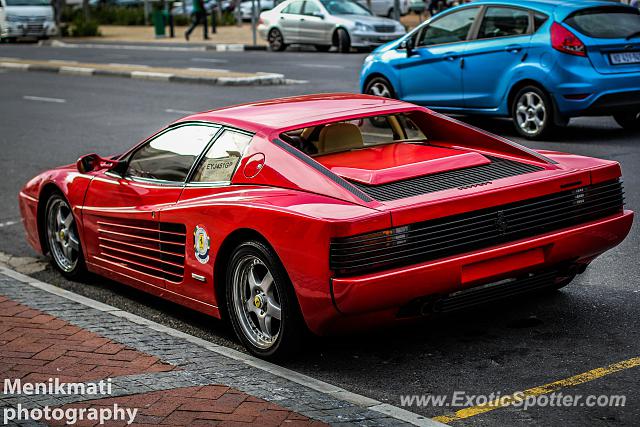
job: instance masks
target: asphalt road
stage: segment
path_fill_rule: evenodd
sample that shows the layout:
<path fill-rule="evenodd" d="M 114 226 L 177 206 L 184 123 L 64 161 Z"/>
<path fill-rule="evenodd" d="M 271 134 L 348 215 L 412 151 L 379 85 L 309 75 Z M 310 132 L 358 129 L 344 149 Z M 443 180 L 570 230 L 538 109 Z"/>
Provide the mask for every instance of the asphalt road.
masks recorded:
<path fill-rule="evenodd" d="M 545 384 L 640 355 L 640 237 L 637 224 L 623 244 L 596 260 L 587 271 L 561 292 L 532 296 L 463 313 L 432 319 L 410 327 L 381 330 L 355 336 L 312 339 L 298 360 L 285 364 L 290 368 L 398 406 L 402 394 L 439 394 L 451 396 L 456 390 L 472 394 L 509 393 Z M 24 182 L 39 171 L 74 161 L 79 155 L 93 151 L 107 155 L 124 149 L 183 114 L 179 111 L 195 111 L 241 102 L 288 95 L 335 90 L 357 90 L 356 75 L 362 56 L 295 52 L 278 55 L 267 52 L 217 53 L 201 52 L 197 55 L 228 60 L 226 68 L 240 69 L 252 65 L 261 71 L 289 70 L 288 77 L 309 79 L 309 84 L 274 87 L 215 87 L 142 81 L 103 77 L 75 77 L 42 73 L 0 72 L 0 167 L 3 172 L 0 182 L 0 251 L 20 256 L 36 256 L 24 241 L 21 224 L 3 225 L 19 219 L 16 196 Z M 526 410 L 505 408 L 472 417 L 457 423 L 461 425 L 635 425 L 640 417 L 639 368 L 625 370 L 561 391 L 566 394 L 627 395 L 625 408 L 542 407 Z M 38 278 L 210 340 L 239 349 L 227 327 L 220 322 L 97 277 L 82 283 L 67 282 L 51 269 L 35 274 Z M 628 208 L 640 211 L 640 135 L 622 131 L 609 117 L 576 120 L 553 141 L 526 143 L 531 146 L 619 160 L 623 167 Z M 0 56 L 64 59 L 57 50 L 25 46 L 3 48 Z M 471 123 L 510 138 L 516 139 L 510 123 L 502 120 L 466 119 Z M 447 407 L 412 407 L 408 409 L 431 417 L 451 412 Z M 89 62 L 88 55 L 118 54 L 113 51 L 65 50 L 77 52 L 69 58 Z M 320 68 L 300 71 L 294 64 L 303 60 L 308 63 L 341 65 L 340 69 Z M 157 61 L 158 53 L 147 53 L 117 62 Z"/>

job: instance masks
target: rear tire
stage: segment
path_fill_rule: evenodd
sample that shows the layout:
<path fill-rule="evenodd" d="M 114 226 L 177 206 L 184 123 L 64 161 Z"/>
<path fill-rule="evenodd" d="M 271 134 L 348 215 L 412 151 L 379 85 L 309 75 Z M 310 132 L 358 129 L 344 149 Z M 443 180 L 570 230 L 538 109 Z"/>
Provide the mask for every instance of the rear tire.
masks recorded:
<path fill-rule="evenodd" d="M 334 43 L 337 47 L 338 53 L 349 53 L 351 49 L 351 44 L 349 35 L 346 30 L 342 28 L 338 28 L 335 33 L 334 38 Z"/>
<path fill-rule="evenodd" d="M 636 131 L 640 130 L 640 111 L 635 112 L 631 112 L 618 114 L 614 115 L 615 121 L 622 127 L 627 130 Z"/>
<path fill-rule="evenodd" d="M 555 130 L 554 113 L 554 106 L 546 92 L 535 86 L 526 86 L 518 91 L 513 100 L 511 108 L 511 114 L 514 125 L 518 133 L 522 136 L 528 139 L 537 140 L 546 138 Z"/>
<path fill-rule="evenodd" d="M 268 41 L 269 47 L 271 51 L 284 51 L 287 47 L 287 45 L 284 41 L 283 34 L 277 29 L 275 28 L 269 31 L 268 37 Z"/>
<path fill-rule="evenodd" d="M 264 359 L 282 359 L 290 356 L 299 350 L 304 335 L 305 327 L 294 290 L 282 265 L 273 250 L 260 241 L 251 240 L 239 244 L 231 255 L 226 281 L 226 298 L 227 313 L 237 337 L 251 354 Z"/>
<path fill-rule="evenodd" d="M 384 97 L 391 98 L 396 98 L 396 94 L 392 85 L 386 78 L 382 77 L 375 77 L 369 81 L 365 88 L 365 93 L 371 95 Z M 369 119 L 370 123 L 374 126 L 380 128 L 388 128 L 388 123 L 386 119 L 374 117 Z"/>
<path fill-rule="evenodd" d="M 51 256 L 52 263 L 67 279 L 77 279 L 83 276 L 86 272 L 86 267 L 81 244 L 74 217 L 71 208 L 69 204 L 61 193 L 55 192 L 49 198 L 46 205 L 44 219 L 44 231 L 48 249 Z"/>

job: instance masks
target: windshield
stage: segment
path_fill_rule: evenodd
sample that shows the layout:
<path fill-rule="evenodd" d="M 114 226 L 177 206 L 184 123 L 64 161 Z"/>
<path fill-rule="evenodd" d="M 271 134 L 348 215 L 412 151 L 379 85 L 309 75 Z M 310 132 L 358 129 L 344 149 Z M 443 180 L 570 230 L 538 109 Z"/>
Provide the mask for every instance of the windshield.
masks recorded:
<path fill-rule="evenodd" d="M 625 38 L 631 36 L 640 32 L 640 11 L 629 8 L 595 8 L 577 12 L 566 19 L 566 23 L 580 32 L 590 37 L 599 38 Z"/>
<path fill-rule="evenodd" d="M 363 6 L 353 1 L 349 0 L 322 0 L 321 2 L 327 10 L 331 15 L 355 15 L 372 16 L 371 12 Z"/>
<path fill-rule="evenodd" d="M 50 6 L 51 4 L 51 0 L 6 0 L 6 5 L 9 6 Z"/>
<path fill-rule="evenodd" d="M 336 122 L 289 131 L 281 134 L 281 139 L 298 149 L 311 156 L 317 156 L 366 148 L 381 145 L 400 142 L 426 142 L 427 138 L 423 132 L 407 114 L 393 114 L 368 117 L 354 120 Z"/>

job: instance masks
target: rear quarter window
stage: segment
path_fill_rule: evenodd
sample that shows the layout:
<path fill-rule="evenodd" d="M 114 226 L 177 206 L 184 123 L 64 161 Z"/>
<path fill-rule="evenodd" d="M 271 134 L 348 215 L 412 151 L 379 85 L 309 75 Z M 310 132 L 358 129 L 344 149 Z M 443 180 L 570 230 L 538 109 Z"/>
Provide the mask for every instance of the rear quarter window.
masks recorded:
<path fill-rule="evenodd" d="M 585 35 L 594 38 L 625 38 L 640 32 L 640 11 L 625 7 L 606 7 L 602 8 L 595 8 L 582 10 L 574 13 L 565 20 L 565 23 Z"/>

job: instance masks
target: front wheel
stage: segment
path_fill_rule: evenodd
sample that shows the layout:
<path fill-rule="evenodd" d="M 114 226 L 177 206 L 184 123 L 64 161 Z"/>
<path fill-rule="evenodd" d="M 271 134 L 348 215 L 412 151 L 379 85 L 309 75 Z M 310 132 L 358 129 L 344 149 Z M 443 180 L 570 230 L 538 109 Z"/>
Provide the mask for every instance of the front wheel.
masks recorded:
<path fill-rule="evenodd" d="M 334 43 L 337 47 L 338 53 L 346 53 L 350 52 L 351 48 L 351 44 L 349 35 L 345 29 L 339 27 L 336 31 L 334 38 Z"/>
<path fill-rule="evenodd" d="M 549 135 L 554 130 L 554 113 L 553 106 L 548 95 L 542 90 L 534 86 L 529 86 L 521 89 L 515 96 L 512 107 L 512 118 L 517 132 L 522 136 L 529 139 L 541 139 Z"/>
<path fill-rule="evenodd" d="M 80 277 L 86 271 L 83 254 L 79 237 L 73 214 L 69 204 L 62 195 L 56 193 L 50 197 L 47 203 L 45 211 L 45 230 L 48 247 L 54 265 L 66 278 L 73 279 Z"/>
<path fill-rule="evenodd" d="M 640 130 L 640 111 L 635 112 L 630 112 L 618 114 L 614 115 L 614 119 L 619 125 L 625 129 L 635 131 Z"/>
<path fill-rule="evenodd" d="M 274 28 L 269 33 L 268 38 L 268 42 L 270 50 L 275 51 L 281 51 L 285 50 L 287 46 L 284 42 L 283 34 L 278 29 Z"/>
<path fill-rule="evenodd" d="M 392 85 L 386 78 L 382 77 L 375 77 L 369 81 L 365 88 L 365 93 L 371 95 L 389 98 L 396 98 L 396 95 Z M 371 117 L 369 120 L 372 125 L 379 128 L 388 128 L 388 123 L 385 117 L 375 116 L 377 117 Z"/>
<path fill-rule="evenodd" d="M 259 357 L 272 359 L 285 357 L 293 353 L 298 349 L 304 330 L 302 318 L 297 304 L 297 300 L 291 284 L 280 262 L 274 252 L 264 244 L 258 241 L 248 241 L 239 245 L 232 254 L 226 280 L 226 299 L 229 317 L 238 338 L 251 353 Z"/>

